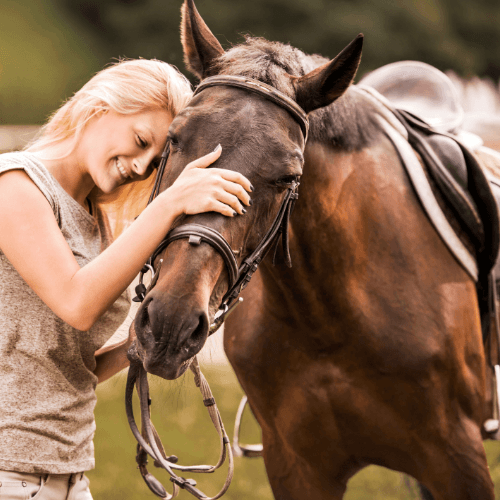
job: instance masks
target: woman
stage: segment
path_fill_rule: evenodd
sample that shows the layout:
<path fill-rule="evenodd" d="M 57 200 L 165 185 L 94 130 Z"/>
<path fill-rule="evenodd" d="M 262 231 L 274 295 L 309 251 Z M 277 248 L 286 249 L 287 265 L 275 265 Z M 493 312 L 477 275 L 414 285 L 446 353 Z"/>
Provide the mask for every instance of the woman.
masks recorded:
<path fill-rule="evenodd" d="M 26 151 L 0 155 L 0 372 L 2 383 L 0 414 L 0 498 L 19 498 L 88 500 L 92 498 L 84 472 L 94 467 L 93 449 L 95 385 L 129 365 L 125 354 L 133 338 L 107 348 L 100 349 L 125 318 L 129 307 L 127 288 L 179 215 L 215 211 L 227 216 L 243 214 L 252 188 L 247 179 L 237 173 L 213 168 L 205 169 L 221 156 L 220 144 L 211 152 L 188 165 L 173 185 L 158 196 L 113 243 L 102 204 L 113 200 L 116 207 L 126 195 L 127 201 L 113 216 L 123 223 L 132 200 L 147 194 L 142 181 L 150 177 L 165 145 L 168 129 L 173 117 L 189 100 L 191 93 L 188 81 L 170 65 L 159 61 L 133 60 L 118 63 L 100 72 L 56 112 L 42 131 L 38 140 Z M 127 213 L 130 221 L 136 214 Z"/>

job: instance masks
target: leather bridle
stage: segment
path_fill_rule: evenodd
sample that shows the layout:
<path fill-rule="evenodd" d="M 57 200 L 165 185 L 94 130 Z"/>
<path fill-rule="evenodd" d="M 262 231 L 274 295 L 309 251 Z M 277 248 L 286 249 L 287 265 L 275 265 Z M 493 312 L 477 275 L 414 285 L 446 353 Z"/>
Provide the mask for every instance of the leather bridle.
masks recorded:
<path fill-rule="evenodd" d="M 181 466 L 176 464 L 178 458 L 174 456 L 167 457 L 160 440 L 150 420 L 150 403 L 147 375 L 139 357 L 129 353 L 131 360 L 126 391 L 126 410 L 131 429 L 138 442 L 137 453 L 137 460 L 141 474 L 151 491 L 161 498 L 170 499 L 177 495 L 181 487 L 199 499 L 214 500 L 221 497 L 229 487 L 233 471 L 233 458 L 228 437 L 224 429 L 217 406 L 206 381 L 200 371 L 195 357 L 190 366 L 195 375 L 195 380 L 203 395 L 205 405 L 219 434 L 221 442 L 221 453 L 219 461 L 216 466 Z M 282 238 L 283 252 L 286 264 L 291 267 L 288 239 L 288 230 L 289 218 L 298 195 L 297 190 L 300 182 L 294 182 L 287 190 L 277 215 L 272 225 L 255 249 L 239 266 L 235 253 L 223 235 L 213 228 L 193 223 L 180 225 L 169 232 L 153 253 L 141 271 L 134 301 L 142 302 L 157 281 L 162 259 L 155 270 L 155 262 L 170 243 L 177 240 L 187 238 L 190 245 L 200 245 L 203 241 L 213 247 L 223 259 L 228 273 L 228 289 L 210 328 L 210 334 L 214 333 L 223 323 L 227 316 L 242 299 L 238 297 L 250 281 L 258 266 L 273 247 L 277 248 L 278 240 Z M 304 147 L 307 140 L 309 124 L 305 111 L 294 101 L 273 87 L 256 80 L 235 76 L 216 76 L 205 79 L 195 90 L 193 97 L 206 89 L 216 86 L 226 86 L 238 88 L 255 93 L 288 111 L 301 127 Z M 177 476 L 172 469 L 196 472 L 212 472 L 223 464 L 226 454 L 229 458 L 229 470 L 227 479 L 221 491 L 211 499 L 195 487 L 196 481 Z M 162 467 L 170 474 L 174 487 L 172 495 L 168 494 L 159 481 L 146 468 L 148 454 L 155 460 L 155 465 Z M 155 181 L 148 203 L 152 202 L 159 193 L 162 180 L 170 150 L 168 142 L 162 154 Z M 142 435 L 135 422 L 132 405 L 134 385 L 136 385 L 140 400 L 142 426 Z M 151 281 L 148 287 L 143 284 L 144 274 L 152 273 Z"/>
<path fill-rule="evenodd" d="M 198 224 L 184 224 L 170 231 L 154 252 L 140 273 L 139 284 L 136 288 L 137 297 L 133 299 L 140 302 L 145 298 L 146 294 L 156 282 L 157 277 L 154 265 L 157 258 L 172 241 L 187 238 L 190 245 L 199 245 L 204 242 L 212 246 L 223 258 L 228 274 L 228 290 L 223 298 L 213 323 L 210 328 L 210 334 L 214 333 L 223 323 L 225 319 L 237 302 L 238 296 L 250 281 L 258 266 L 273 246 L 276 246 L 281 235 L 284 256 L 286 264 L 291 268 L 291 261 L 288 242 L 288 225 L 293 206 L 298 196 L 297 190 L 300 183 L 296 182 L 289 187 L 276 217 L 271 227 L 251 255 L 243 260 L 242 264 L 238 267 L 237 259 L 233 250 L 222 234 L 212 228 Z M 262 96 L 288 111 L 300 125 L 303 134 L 305 146 L 308 136 L 309 122 L 305 111 L 294 101 L 273 87 L 257 80 L 235 76 L 216 76 L 205 79 L 197 88 L 193 94 L 193 98 L 205 89 L 217 86 L 226 86 L 244 89 Z M 160 185 L 168 158 L 170 147 L 168 142 L 162 155 L 155 182 L 148 204 L 159 194 Z M 148 271 L 152 274 L 150 285 L 147 289 L 143 282 L 143 277 Z"/>

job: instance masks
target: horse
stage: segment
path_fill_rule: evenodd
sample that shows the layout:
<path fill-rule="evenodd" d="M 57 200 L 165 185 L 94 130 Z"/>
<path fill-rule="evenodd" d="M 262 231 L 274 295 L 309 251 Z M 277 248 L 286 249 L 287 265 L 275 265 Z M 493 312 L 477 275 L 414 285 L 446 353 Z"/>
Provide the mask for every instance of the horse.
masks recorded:
<path fill-rule="evenodd" d="M 485 359 L 475 282 L 448 250 L 423 211 L 392 143 L 382 130 L 374 104 L 352 84 L 360 62 L 363 38 L 358 36 L 332 60 L 307 55 L 288 45 L 253 37 L 225 52 L 190 0 L 185 0 L 182 9 L 181 37 L 187 66 L 201 81 L 218 76 L 244 77 L 274 87 L 308 113 L 310 126 L 308 138 L 296 115 L 262 95 L 239 87 L 220 85 L 205 87 L 173 121 L 169 131 L 170 154 L 160 189 L 167 189 L 189 162 L 213 149 L 220 142 L 223 152 L 215 166 L 241 172 L 253 184 L 252 203 L 246 214 L 229 218 L 213 213 L 181 217 L 175 225 L 194 224 L 219 232 L 228 243 L 239 265 L 245 261 L 271 227 L 284 202 L 300 181 L 300 197 L 295 205 L 283 250 L 277 250 L 275 265 L 268 254 L 243 293 L 244 302 L 225 320 L 224 349 L 262 430 L 263 456 L 272 491 L 277 500 L 341 500 L 350 477 L 372 463 L 413 476 L 422 486 L 423 496 L 437 500 L 494 500 L 494 490 L 482 444 L 481 427 L 485 419 Z M 212 322 L 231 282 L 230 270 L 221 251 L 195 237 L 175 239 L 155 254 L 156 266 L 161 258 L 161 268 L 135 317 L 136 348 L 146 371 L 169 380 L 180 376 L 207 340 Z M 287 267 L 288 248 L 294 267 Z"/>

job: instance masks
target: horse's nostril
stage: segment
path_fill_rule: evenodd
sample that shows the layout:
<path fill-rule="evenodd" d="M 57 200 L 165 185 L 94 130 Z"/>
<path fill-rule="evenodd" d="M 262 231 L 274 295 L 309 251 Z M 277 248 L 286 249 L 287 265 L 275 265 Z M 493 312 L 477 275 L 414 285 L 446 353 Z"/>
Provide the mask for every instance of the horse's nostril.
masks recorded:
<path fill-rule="evenodd" d="M 198 324 L 192 333 L 190 337 L 189 344 L 197 344 L 203 341 L 207 338 L 208 334 L 209 327 L 207 314 L 205 312 L 201 312 L 198 316 Z"/>

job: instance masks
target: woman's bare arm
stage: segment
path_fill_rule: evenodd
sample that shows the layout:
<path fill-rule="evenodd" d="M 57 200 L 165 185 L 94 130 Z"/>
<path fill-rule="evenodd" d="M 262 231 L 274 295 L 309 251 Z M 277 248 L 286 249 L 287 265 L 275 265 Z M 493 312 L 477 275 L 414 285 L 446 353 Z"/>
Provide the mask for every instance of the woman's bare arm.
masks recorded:
<path fill-rule="evenodd" d="M 98 383 L 102 383 L 122 370 L 128 367 L 130 363 L 127 357 L 127 352 L 130 345 L 128 339 L 110 346 L 107 346 L 99 350 L 95 353 L 96 361 L 96 368 L 93 373 L 98 377 Z"/>
<path fill-rule="evenodd" d="M 130 362 L 127 357 L 127 353 L 133 341 L 136 337 L 134 323 L 132 323 L 129 330 L 129 334 L 128 338 L 120 342 L 101 348 L 95 353 L 96 361 L 96 366 L 94 373 L 98 378 L 98 383 L 102 383 L 111 377 L 129 366 Z"/>
<path fill-rule="evenodd" d="M 122 235 L 94 260 L 82 268 L 78 264 L 58 226 L 51 208 L 45 197 L 22 170 L 8 171 L 0 176 L 0 248 L 25 281 L 56 315 L 72 326 L 80 330 L 88 330 L 94 323 L 113 303 L 133 280 L 147 259 L 161 241 L 179 214 L 215 211 L 231 216 L 234 212 L 243 213 L 239 199 L 249 205 L 249 198 L 242 186 L 250 192 L 249 181 L 239 174 L 214 168 L 204 169 L 220 155 L 220 150 L 193 162 L 187 167 L 173 186 L 158 196 Z"/>

